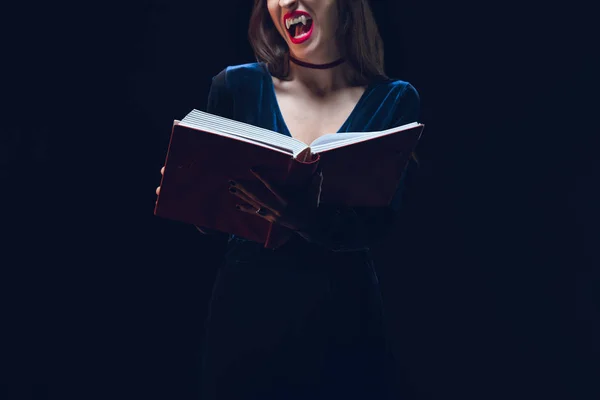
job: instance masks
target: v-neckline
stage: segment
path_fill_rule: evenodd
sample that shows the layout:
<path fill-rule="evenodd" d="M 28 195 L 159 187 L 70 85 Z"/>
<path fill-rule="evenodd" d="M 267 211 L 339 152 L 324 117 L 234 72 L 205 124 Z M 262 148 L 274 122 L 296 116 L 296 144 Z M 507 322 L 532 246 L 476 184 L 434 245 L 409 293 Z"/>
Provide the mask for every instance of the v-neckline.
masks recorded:
<path fill-rule="evenodd" d="M 270 88 L 271 95 L 275 110 L 277 116 L 281 123 L 286 135 L 290 137 L 293 137 L 291 133 L 283 116 L 276 93 L 272 75 L 270 73 L 267 68 L 263 64 L 263 68 L 266 73 L 266 79 Z M 360 106 L 364 101 L 370 91 L 371 91 L 374 84 L 375 83 L 371 82 L 367 86 L 359 99 L 345 120 L 340 127 L 335 133 L 341 133 L 346 126 L 351 120 L 356 113 Z"/>

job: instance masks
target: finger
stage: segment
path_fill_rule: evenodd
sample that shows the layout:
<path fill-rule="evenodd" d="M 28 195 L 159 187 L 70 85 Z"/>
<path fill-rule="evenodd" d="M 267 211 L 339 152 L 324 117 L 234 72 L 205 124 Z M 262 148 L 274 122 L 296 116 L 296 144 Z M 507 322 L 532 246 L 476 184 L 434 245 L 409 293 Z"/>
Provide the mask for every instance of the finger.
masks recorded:
<path fill-rule="evenodd" d="M 281 206 L 279 207 L 271 203 L 266 201 L 259 198 L 254 194 L 248 190 L 242 185 L 236 182 L 230 181 L 235 184 L 230 187 L 230 191 L 244 195 L 246 199 L 249 199 L 252 203 L 257 205 L 257 208 L 266 208 L 270 210 L 273 214 L 278 215 L 280 214 L 279 209 Z M 285 204 L 282 205 L 285 206 Z"/>
<path fill-rule="evenodd" d="M 230 192 L 235 196 L 239 198 L 249 205 L 252 206 L 256 210 L 262 207 L 262 208 L 266 208 L 266 206 L 265 205 L 258 202 L 251 198 L 245 193 L 237 188 L 237 186 L 234 188 L 230 188 Z"/>
<path fill-rule="evenodd" d="M 244 212 L 254 213 L 258 210 L 255 207 L 249 204 L 236 204 L 236 209 L 237 209 Z"/>
<path fill-rule="evenodd" d="M 253 206 L 249 204 L 236 204 L 236 209 L 242 212 L 253 214 L 258 216 L 270 222 L 276 222 L 276 217 L 268 211 L 266 214 L 261 214 L 257 213 L 258 209 Z"/>
<path fill-rule="evenodd" d="M 156 195 L 159 195 L 160 193 L 160 187 L 159 185 L 156 189 Z"/>
<path fill-rule="evenodd" d="M 273 187 L 273 185 L 264 178 L 257 172 L 253 169 L 250 169 L 251 173 L 264 184 L 266 188 L 274 194 L 278 201 L 280 201 L 284 206 L 287 205 L 287 200 L 286 202 L 285 198 L 282 193 Z"/>
<path fill-rule="evenodd" d="M 163 166 L 160 171 L 161 175 L 165 175 L 164 174 L 165 167 Z"/>

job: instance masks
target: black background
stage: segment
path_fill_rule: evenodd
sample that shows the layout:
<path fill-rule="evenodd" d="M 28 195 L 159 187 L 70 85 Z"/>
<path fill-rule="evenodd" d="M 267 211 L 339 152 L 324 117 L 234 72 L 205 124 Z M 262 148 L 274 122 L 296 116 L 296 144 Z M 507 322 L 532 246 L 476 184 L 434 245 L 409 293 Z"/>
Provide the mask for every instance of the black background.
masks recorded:
<path fill-rule="evenodd" d="M 375 253 L 388 316 L 388 329 L 398 364 L 398 398 L 413 399 L 595 399 L 599 344 L 598 301 L 598 159 L 596 152 L 597 69 L 591 12 L 572 2 L 564 5 L 470 2 L 404 1 L 372 1 L 385 44 L 387 74 L 411 82 L 421 95 L 425 132 L 418 150 L 422 167 L 410 176 L 401 226 Z M 83 3 L 69 6 L 35 2 L 6 8 L 3 13 L 3 97 L 0 151 L 3 211 L 3 332 L 3 377 L 21 384 L 21 394 L 32 383 L 49 397 L 196 399 L 202 330 L 215 271 L 222 248 L 187 225 L 156 219 L 152 213 L 172 120 L 181 118 L 193 108 L 204 109 L 211 78 L 226 66 L 254 61 L 246 33 L 251 1 L 218 2 L 149 0 L 118 3 Z"/>

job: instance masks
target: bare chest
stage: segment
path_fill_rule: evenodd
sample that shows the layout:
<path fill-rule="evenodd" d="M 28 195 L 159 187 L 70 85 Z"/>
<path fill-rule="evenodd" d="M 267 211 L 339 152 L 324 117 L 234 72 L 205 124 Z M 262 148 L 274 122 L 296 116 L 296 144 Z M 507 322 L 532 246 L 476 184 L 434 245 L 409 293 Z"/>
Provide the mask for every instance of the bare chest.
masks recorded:
<path fill-rule="evenodd" d="M 349 88 L 335 95 L 324 98 L 316 98 L 305 95 L 295 95 L 285 92 L 276 93 L 277 99 L 282 116 L 287 127 L 293 137 L 307 144 L 326 134 L 338 132 L 352 113 L 361 97 L 364 92 L 364 88 Z"/>

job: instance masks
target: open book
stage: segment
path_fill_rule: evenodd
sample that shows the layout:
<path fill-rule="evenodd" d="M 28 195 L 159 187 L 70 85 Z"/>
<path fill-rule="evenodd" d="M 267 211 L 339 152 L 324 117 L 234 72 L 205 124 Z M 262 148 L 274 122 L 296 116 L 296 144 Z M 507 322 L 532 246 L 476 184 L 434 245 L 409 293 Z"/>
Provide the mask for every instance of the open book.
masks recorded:
<path fill-rule="evenodd" d="M 301 190 L 308 185 L 318 166 L 322 169 L 323 179 L 320 202 L 350 206 L 366 206 L 379 207 L 389 205 L 411 154 L 419 140 L 424 126 L 416 122 L 383 131 L 371 132 L 336 133 L 323 135 L 308 145 L 297 139 L 266 129 L 193 109 L 182 121 L 174 121 L 159 195 L 154 215 L 228 233 L 262 243 L 267 247 L 277 247 L 291 234 L 284 228 L 272 224 L 258 216 L 238 211 L 235 207 L 241 200 L 229 192 L 229 180 L 235 180 L 265 196 L 270 196 L 264 186 L 249 170 L 254 167 L 267 179 L 283 191 Z"/>

